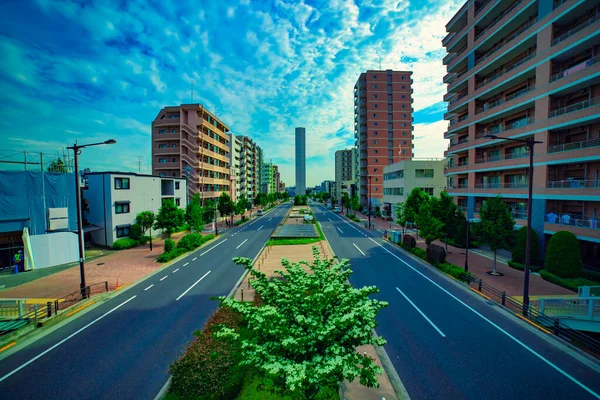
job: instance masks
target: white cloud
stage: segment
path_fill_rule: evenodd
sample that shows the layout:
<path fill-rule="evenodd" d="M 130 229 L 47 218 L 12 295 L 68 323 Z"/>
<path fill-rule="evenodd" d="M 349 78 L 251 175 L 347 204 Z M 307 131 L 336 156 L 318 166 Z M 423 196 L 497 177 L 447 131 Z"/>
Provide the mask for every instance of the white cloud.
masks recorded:
<path fill-rule="evenodd" d="M 415 158 L 443 158 L 443 152 L 447 150 L 449 140 L 443 138 L 443 133 L 447 130 L 448 122 L 443 120 L 427 124 L 423 123 L 414 125 L 414 132 L 415 138 L 414 142 L 415 146 L 414 152 L 415 154 Z"/>
<path fill-rule="evenodd" d="M 233 18 L 235 15 L 235 7 L 228 7 L 227 10 L 227 18 Z"/>

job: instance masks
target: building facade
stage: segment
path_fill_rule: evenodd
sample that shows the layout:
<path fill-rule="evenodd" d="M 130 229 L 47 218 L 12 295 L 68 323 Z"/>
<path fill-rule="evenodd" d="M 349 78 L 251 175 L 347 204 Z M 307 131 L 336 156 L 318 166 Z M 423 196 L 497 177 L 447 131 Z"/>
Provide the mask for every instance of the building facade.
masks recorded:
<path fill-rule="evenodd" d="M 222 192 L 230 193 L 230 157 L 229 128 L 209 111 L 200 104 L 182 104 L 182 105 L 162 108 L 152 123 L 152 174 L 166 177 L 187 177 L 189 194 L 200 193 L 203 201 L 208 199 L 216 200 Z"/>
<path fill-rule="evenodd" d="M 484 201 L 491 196 L 502 195 L 519 225 L 526 226 L 529 171 L 529 152 L 522 143 L 502 139 L 534 139 L 542 143 L 535 144 L 532 213 L 532 226 L 541 240 L 542 248 L 550 235 L 561 230 L 570 231 L 580 238 L 584 263 L 600 266 L 600 204 L 600 43 L 597 36 L 600 31 L 600 5 L 598 1 L 571 0 L 563 1 L 542 0 L 532 1 L 509 0 L 498 2 L 466 2 L 446 26 L 448 34 L 443 41 L 448 53 L 444 60 L 448 72 L 442 80 L 449 85 L 444 99 L 449 103 L 446 115 L 449 125 L 444 137 L 451 140 L 448 150 L 448 191 L 466 211 L 468 216 L 476 218 Z M 498 139 L 489 140 L 485 135 L 498 135 Z"/>
<path fill-rule="evenodd" d="M 402 160 L 412 159 L 413 155 L 412 112 L 412 72 L 407 71 L 377 70 L 369 70 L 361 74 L 354 87 L 354 113 L 356 146 L 358 153 L 359 179 L 358 179 L 361 205 L 366 208 L 369 203 L 373 206 L 381 205 L 383 198 L 383 168 Z M 370 182 L 371 192 L 369 199 L 368 187 Z"/>
<path fill-rule="evenodd" d="M 255 195 L 260 191 L 260 173 L 261 155 L 262 151 L 258 145 L 250 138 L 246 136 L 239 136 L 241 144 L 240 161 L 240 173 L 238 182 L 240 196 L 245 196 L 250 202 L 250 204 L 254 204 Z"/>
<path fill-rule="evenodd" d="M 102 228 L 91 233 L 91 238 L 94 243 L 104 246 L 111 246 L 117 239 L 129 237 L 130 228 L 136 221 L 137 214 L 143 211 L 152 211 L 157 215 L 164 199 L 172 199 L 178 207 L 184 209 L 187 205 L 187 190 L 185 178 L 171 177 L 165 177 L 132 173 L 110 172 L 92 172 L 86 174 L 87 188 L 84 192 L 84 196 L 88 203 L 87 211 L 84 213 L 84 217 L 89 223 Z M 161 231 L 153 231 L 154 235 Z"/>
<path fill-rule="evenodd" d="M 405 202 L 410 192 L 415 188 L 420 188 L 425 192 L 433 196 L 439 197 L 440 193 L 445 190 L 446 184 L 446 179 L 444 175 L 445 160 L 441 159 L 431 159 L 421 160 L 415 159 L 413 160 L 405 160 L 388 166 L 384 168 L 383 182 L 383 206 L 381 209 L 382 216 L 395 218 L 396 206 L 399 203 Z"/>
<path fill-rule="evenodd" d="M 344 150 L 339 150 L 335 152 L 335 183 L 334 196 L 339 203 L 341 200 L 343 192 L 350 194 L 349 188 L 352 183 L 354 183 L 354 168 L 355 164 L 354 155 L 355 153 L 353 149 L 346 149 Z"/>
<path fill-rule="evenodd" d="M 301 127 L 295 128 L 295 174 L 296 182 L 295 187 L 296 187 L 295 191 L 296 195 L 302 195 L 306 194 L 306 147 L 305 128 Z"/>
<path fill-rule="evenodd" d="M 230 176 L 232 185 L 231 196 L 233 201 L 237 201 L 240 197 L 241 192 L 240 187 L 240 177 L 241 173 L 240 168 L 241 156 L 241 152 L 243 144 L 241 140 L 239 135 L 230 134 L 229 137 L 230 149 L 229 158 L 231 173 L 230 171 Z"/>
<path fill-rule="evenodd" d="M 261 192 L 267 194 L 275 192 L 274 187 L 274 171 L 273 164 L 269 162 L 263 162 L 261 171 Z"/>

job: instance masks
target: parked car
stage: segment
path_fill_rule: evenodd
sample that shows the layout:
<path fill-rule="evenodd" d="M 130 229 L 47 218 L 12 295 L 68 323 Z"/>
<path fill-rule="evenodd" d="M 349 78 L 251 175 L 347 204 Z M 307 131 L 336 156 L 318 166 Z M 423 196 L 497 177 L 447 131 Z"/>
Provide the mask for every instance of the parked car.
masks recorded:
<path fill-rule="evenodd" d="M 332 209 L 332 205 L 331 204 L 327 204 L 327 209 L 331 210 Z"/>
<path fill-rule="evenodd" d="M 310 222 L 314 220 L 312 219 L 314 219 L 312 215 L 306 214 L 305 216 L 304 214 L 304 218 L 303 216 L 305 222 Z"/>
<path fill-rule="evenodd" d="M 333 210 L 333 212 L 338 213 L 342 212 L 341 211 L 340 207 L 338 207 L 336 206 Z"/>
<path fill-rule="evenodd" d="M 257 212 L 257 216 L 259 216 L 259 217 L 264 215 L 262 208 L 261 210 L 260 208 Z"/>

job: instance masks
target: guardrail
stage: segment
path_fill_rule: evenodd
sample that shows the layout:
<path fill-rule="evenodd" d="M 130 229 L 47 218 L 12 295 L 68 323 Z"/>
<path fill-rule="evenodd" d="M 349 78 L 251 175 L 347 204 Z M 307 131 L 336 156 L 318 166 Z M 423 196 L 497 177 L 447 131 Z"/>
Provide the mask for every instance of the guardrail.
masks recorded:
<path fill-rule="evenodd" d="M 551 316 L 562 317 L 578 317 L 592 320 L 596 319 L 600 322 L 600 298 L 596 297 L 579 297 L 570 299 L 550 298 L 544 298 L 532 301 L 532 303 L 539 306 L 540 313 Z"/>

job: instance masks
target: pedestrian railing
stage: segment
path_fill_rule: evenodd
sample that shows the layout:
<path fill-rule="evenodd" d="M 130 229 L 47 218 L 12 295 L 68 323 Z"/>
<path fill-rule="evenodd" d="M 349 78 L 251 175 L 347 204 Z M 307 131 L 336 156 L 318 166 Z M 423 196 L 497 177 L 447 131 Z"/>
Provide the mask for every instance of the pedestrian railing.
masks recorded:
<path fill-rule="evenodd" d="M 596 319 L 600 321 L 600 298 L 596 297 L 579 297 L 568 299 L 558 298 L 542 298 L 538 300 L 532 301 L 532 303 L 537 305 L 541 313 L 551 316 L 559 317 L 570 317 L 587 319 L 592 320 Z"/>
<path fill-rule="evenodd" d="M 522 302 L 514 298 L 486 283 L 482 279 L 471 274 L 467 275 L 467 284 L 485 296 L 498 302 L 512 311 L 521 316 L 538 325 L 548 333 L 552 333 L 557 336 L 578 347 L 597 358 L 600 358 L 600 341 L 580 331 L 571 328 L 560 322 L 558 318 L 548 315 L 541 310 L 539 305 L 532 301 L 527 306 Z"/>

